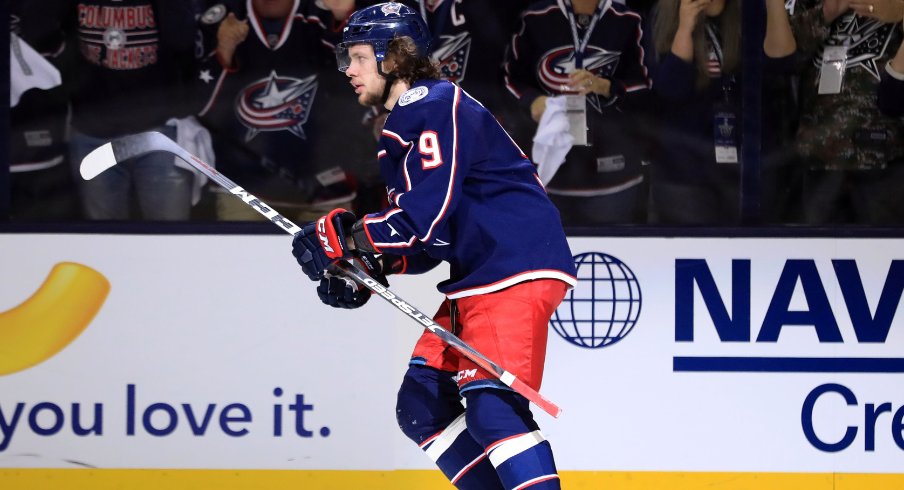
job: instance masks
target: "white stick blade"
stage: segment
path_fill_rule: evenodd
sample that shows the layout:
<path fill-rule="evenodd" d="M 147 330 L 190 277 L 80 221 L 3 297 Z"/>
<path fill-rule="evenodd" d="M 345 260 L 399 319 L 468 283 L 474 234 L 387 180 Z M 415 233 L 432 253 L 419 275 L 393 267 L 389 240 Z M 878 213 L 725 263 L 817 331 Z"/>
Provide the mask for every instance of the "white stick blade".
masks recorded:
<path fill-rule="evenodd" d="M 111 143 L 107 143 L 93 150 L 93 151 L 84 157 L 80 165 L 80 174 L 84 180 L 88 180 L 92 179 L 107 169 L 117 164 Z"/>

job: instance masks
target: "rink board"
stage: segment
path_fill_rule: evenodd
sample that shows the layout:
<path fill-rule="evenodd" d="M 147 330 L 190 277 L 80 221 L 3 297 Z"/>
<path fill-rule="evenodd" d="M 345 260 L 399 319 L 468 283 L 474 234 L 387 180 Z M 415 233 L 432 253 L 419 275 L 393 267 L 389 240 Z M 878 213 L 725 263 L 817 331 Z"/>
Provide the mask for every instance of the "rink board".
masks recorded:
<path fill-rule="evenodd" d="M 401 489 L 438 490 L 452 488 L 436 470 L 400 470 L 387 472 L 363 471 L 247 470 L 129 470 L 50 469 L 0 469 L 0 480 L 7 489 L 111 490 L 126 488 L 133 490 L 193 490 L 206 489 L 229 490 L 255 490 L 263 488 L 296 488 L 326 490 L 366 489 L 371 490 L 397 490 Z M 901 488 L 904 483 L 904 475 L 861 474 L 667 472 L 561 471 L 562 487 L 572 490 L 612 489 L 617 490 L 645 490 L 656 489 L 683 490 L 707 489 L 722 490 L 866 490 Z"/>
<path fill-rule="evenodd" d="M 429 460 L 399 432 L 394 419 L 395 393 L 413 343 L 422 331 L 416 324 L 377 297 L 359 311 L 334 310 L 321 304 L 291 255 L 288 236 L 205 236 L 0 234 L 2 283 L 0 292 L 0 488 L 38 488 L 52 480 L 54 489 L 125 483 L 130 488 L 163 484 L 197 488 L 199 477 L 213 488 L 243 488 L 275 482 L 306 483 L 314 488 L 429 488 L 438 480 Z M 652 488 L 885 488 L 903 487 L 904 442 L 904 326 L 898 312 L 904 281 L 904 241 L 896 239 L 762 238 L 573 238 L 569 241 L 579 262 L 579 285 L 550 330 L 548 358 L 542 393 L 565 409 L 559 420 L 534 410 L 569 487 Z M 53 342 L 54 328 L 90 301 L 58 284 L 65 308 L 39 308 L 31 298 L 47 292 L 46 278 L 59 263 L 73 263 L 98 272 L 111 286 L 97 313 L 62 347 L 35 361 L 17 342 Z M 447 274 L 443 268 L 423 276 L 392 278 L 392 289 L 412 304 L 432 314 L 442 297 L 433 287 Z"/>

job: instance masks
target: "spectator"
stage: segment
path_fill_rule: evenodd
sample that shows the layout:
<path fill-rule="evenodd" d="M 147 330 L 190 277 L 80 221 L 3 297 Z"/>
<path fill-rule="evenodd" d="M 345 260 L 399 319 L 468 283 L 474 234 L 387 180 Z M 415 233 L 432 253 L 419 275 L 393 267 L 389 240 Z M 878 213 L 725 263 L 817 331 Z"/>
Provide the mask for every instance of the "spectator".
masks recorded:
<path fill-rule="evenodd" d="M 904 13 L 901 2 L 893 0 L 825 0 L 808 4 L 792 18 L 797 41 L 806 62 L 801 75 L 801 118 L 796 144 L 803 172 L 803 219 L 805 223 L 818 225 L 848 223 L 871 224 L 898 224 L 904 222 L 904 195 L 900 191 L 904 153 L 904 121 L 881 114 L 877 107 L 876 95 L 880 82 L 882 68 L 890 56 L 889 49 L 896 50 L 902 41 L 898 22 Z"/>
<path fill-rule="evenodd" d="M 653 86 L 660 112 L 658 134 L 651 182 L 654 222 L 670 224 L 737 224 L 740 218 L 741 70 L 741 35 L 740 2 L 736 0 L 661 0 L 653 11 L 651 32 L 652 52 L 648 60 L 653 76 Z M 767 73 L 773 73 L 791 64 L 795 47 L 783 2 L 779 0 L 767 0 L 766 36 L 763 43 Z"/>
<path fill-rule="evenodd" d="M 341 19 L 334 22 L 330 10 L 318 9 L 313 2 L 293 0 L 252 0 L 245 4 L 233 6 L 217 3 L 201 16 L 202 29 L 216 40 L 214 52 L 203 61 L 198 79 L 205 102 L 198 115 L 214 136 L 214 146 L 219 168 L 253 193 L 294 219 L 306 221 L 336 206 L 352 207 L 356 186 L 353 174 L 349 171 L 350 159 L 371 160 L 376 146 L 365 127 L 353 132 L 336 114 L 358 109 L 346 102 L 347 83 L 337 71 L 332 50 L 333 40 L 342 25 Z M 216 198 L 217 216 L 224 220 L 257 220 L 261 217 L 229 195 Z M 339 19 L 353 2 L 345 0 L 332 0 L 323 4 L 337 9 Z"/>
<path fill-rule="evenodd" d="M 885 72 L 879 85 L 877 103 L 880 110 L 883 114 L 893 117 L 899 117 L 904 115 L 904 42 L 899 47 L 894 57 L 887 62 L 885 66 Z"/>
<path fill-rule="evenodd" d="M 10 3 L 11 25 L 11 86 L 35 87 L 11 102 L 9 143 L 11 219 L 15 221 L 65 221 L 79 218 L 76 186 L 68 165 L 68 144 L 65 137 L 68 111 L 68 98 L 65 87 L 61 86 L 59 68 L 66 64 L 64 35 L 60 24 L 66 6 L 62 1 L 40 2 L 15 0 Z"/>
<path fill-rule="evenodd" d="M 419 0 L 418 5 L 424 15 L 433 34 L 430 51 L 431 58 L 438 63 L 443 79 L 456 83 L 481 102 L 493 113 L 507 131 L 518 140 L 530 137 L 530 121 L 505 89 L 503 83 L 503 64 L 507 45 L 518 26 L 519 16 L 530 0 L 496 0 L 489 2 L 482 0 Z"/>
<path fill-rule="evenodd" d="M 779 25 L 781 36 L 767 32 L 764 42 L 765 66 L 769 69 L 761 74 L 761 118 L 757 130 L 760 135 L 760 149 L 761 159 L 759 181 L 748 185 L 747 191 L 755 194 L 758 205 L 756 214 L 747 213 L 745 224 L 784 224 L 797 222 L 800 211 L 801 182 L 802 176 L 795 156 L 794 143 L 799 121 L 799 76 L 796 71 L 797 55 L 786 56 L 797 48 L 788 18 L 790 9 L 794 8 L 795 2 L 783 2 L 766 3 L 766 27 L 775 30 Z M 768 17 L 774 17 L 772 22 L 767 21 Z"/>
<path fill-rule="evenodd" d="M 645 222 L 642 164 L 644 142 L 631 136 L 632 112 L 638 100 L 650 85 L 643 59 L 641 17 L 622 5 L 606 0 L 544 0 L 532 4 L 523 12 L 519 29 L 513 37 L 506 59 L 505 80 L 508 89 L 535 122 L 541 123 L 536 138 L 548 133 L 558 133 L 554 116 L 562 110 L 566 96 L 575 109 L 570 122 L 571 137 L 550 145 L 549 156 L 533 151 L 532 156 L 551 198 L 558 208 L 566 225 L 589 225 L 609 223 Z M 549 100 L 556 106 L 544 122 Z"/>
<path fill-rule="evenodd" d="M 196 31 L 190 3 L 179 0 L 78 0 L 69 5 L 65 27 L 77 40 L 78 55 L 75 68 L 64 75 L 64 81 L 71 89 L 72 112 L 71 163 L 76 167 L 89 152 L 114 138 L 135 133 L 154 130 L 176 139 L 175 127 L 165 125 L 169 119 L 186 115 L 188 111 L 183 90 L 187 76 L 193 71 L 193 53 Z M 160 153 L 153 153 L 120 164 L 92 180 L 81 182 L 81 197 L 85 215 L 89 219 L 123 220 L 129 218 L 134 196 L 142 218 L 153 220 L 187 220 L 190 216 L 194 177 L 191 171 L 176 166 L 173 156 Z"/>

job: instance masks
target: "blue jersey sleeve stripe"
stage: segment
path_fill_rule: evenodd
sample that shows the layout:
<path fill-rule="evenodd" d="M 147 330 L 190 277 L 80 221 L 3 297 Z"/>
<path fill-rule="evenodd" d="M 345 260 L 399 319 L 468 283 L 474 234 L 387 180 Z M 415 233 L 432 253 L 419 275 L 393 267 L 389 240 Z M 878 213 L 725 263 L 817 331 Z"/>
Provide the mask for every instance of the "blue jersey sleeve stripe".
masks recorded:
<path fill-rule="evenodd" d="M 392 208 L 380 216 L 379 213 L 368 215 L 364 218 L 365 230 L 369 226 L 385 222 L 394 215 L 403 212 L 403 210 L 399 208 Z M 416 240 L 416 236 L 411 236 L 409 240 L 405 241 L 401 240 L 394 242 L 376 242 L 372 241 L 373 245 L 381 249 L 388 248 L 408 248 L 412 246 Z"/>
<path fill-rule="evenodd" d="M 409 146 L 412 144 L 410 141 L 406 141 L 399 135 L 389 130 L 383 129 L 381 134 L 397 141 L 403 146 Z"/>
<path fill-rule="evenodd" d="M 404 158 L 403 162 L 403 170 L 406 186 L 406 191 L 410 191 L 413 187 L 412 182 L 408 168 L 408 162 L 410 154 L 414 147 L 413 143 L 409 148 L 409 149 Z M 400 198 L 404 193 L 399 195 L 396 199 L 397 206 L 398 205 Z"/>
<path fill-rule="evenodd" d="M 540 186 L 544 191 L 545 193 L 546 189 L 542 181 L 537 173 L 532 174 Z"/>
<path fill-rule="evenodd" d="M 382 243 L 377 243 L 373 244 L 382 249 L 396 249 L 411 248 L 415 241 L 415 237 L 413 237 L 407 242 Z"/>
<path fill-rule="evenodd" d="M 508 138 L 509 140 L 518 151 L 521 157 L 525 159 L 529 160 L 529 157 L 525 154 L 521 148 L 514 140 L 504 128 L 502 128 L 503 131 Z"/>

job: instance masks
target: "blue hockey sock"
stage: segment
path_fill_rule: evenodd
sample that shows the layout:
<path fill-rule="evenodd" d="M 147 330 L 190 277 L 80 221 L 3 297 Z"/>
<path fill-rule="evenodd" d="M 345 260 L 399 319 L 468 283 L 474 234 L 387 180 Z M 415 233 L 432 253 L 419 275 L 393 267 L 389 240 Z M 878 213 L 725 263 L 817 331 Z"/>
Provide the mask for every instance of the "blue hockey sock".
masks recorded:
<path fill-rule="evenodd" d="M 529 409 L 527 400 L 512 391 L 488 388 L 466 391 L 467 407 L 466 417 L 468 428 L 472 435 L 485 449 L 489 459 L 505 489 L 518 490 L 529 488 L 533 490 L 560 489 L 560 483 L 551 448 L 539 430 Z"/>
<path fill-rule="evenodd" d="M 501 490 L 502 486 L 496 473 L 484 451 L 484 447 L 476 442 L 468 430 L 466 420 L 457 385 L 452 379 L 453 374 L 414 364 L 405 375 L 397 398 L 397 418 L 403 433 L 419 445 L 453 484 L 461 490 Z"/>

